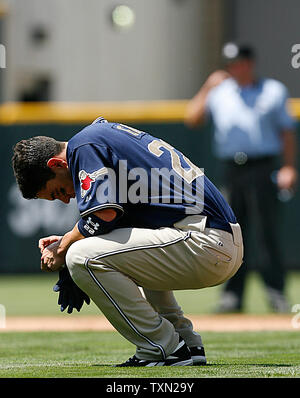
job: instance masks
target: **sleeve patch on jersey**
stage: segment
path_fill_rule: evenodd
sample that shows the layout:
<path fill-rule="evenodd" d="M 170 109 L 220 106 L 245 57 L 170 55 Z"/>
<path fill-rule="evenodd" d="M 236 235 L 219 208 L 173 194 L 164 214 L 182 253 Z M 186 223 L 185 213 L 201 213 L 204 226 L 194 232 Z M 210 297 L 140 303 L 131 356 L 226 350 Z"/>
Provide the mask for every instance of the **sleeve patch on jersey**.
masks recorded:
<path fill-rule="evenodd" d="M 89 216 L 85 222 L 82 226 L 85 230 L 87 235 L 91 236 L 96 235 L 97 235 L 98 230 L 100 226 L 101 225 L 90 217 Z"/>
<path fill-rule="evenodd" d="M 79 231 L 83 236 L 88 237 L 96 236 L 108 233 L 112 230 L 114 229 L 115 225 L 120 217 L 119 216 L 115 217 L 115 219 L 109 222 L 107 222 L 101 219 L 93 214 L 90 214 L 88 217 L 82 218 L 79 221 L 77 225 Z"/>
<path fill-rule="evenodd" d="M 83 199 L 86 194 L 91 188 L 92 184 L 96 181 L 97 178 L 108 173 L 108 171 L 106 167 L 104 167 L 100 169 L 93 172 L 94 173 L 89 173 L 84 170 L 80 170 L 78 175 L 79 177 L 80 184 L 81 190 L 81 196 Z"/>

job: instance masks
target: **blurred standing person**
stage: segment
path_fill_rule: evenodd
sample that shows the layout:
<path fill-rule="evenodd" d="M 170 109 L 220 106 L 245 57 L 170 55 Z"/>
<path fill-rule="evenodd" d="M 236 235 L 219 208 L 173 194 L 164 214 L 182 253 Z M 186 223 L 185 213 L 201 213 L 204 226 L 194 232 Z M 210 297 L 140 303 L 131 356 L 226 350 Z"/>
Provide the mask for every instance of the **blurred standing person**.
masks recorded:
<path fill-rule="evenodd" d="M 278 235 L 280 228 L 277 217 L 279 209 L 278 191 L 289 192 L 294 190 L 297 182 L 295 122 L 287 110 L 288 93 L 284 84 L 272 78 L 257 78 L 255 70 L 255 54 L 253 48 L 244 45 L 240 46 L 229 42 L 223 48 L 223 57 L 226 65 L 225 70 L 217 70 L 211 74 L 195 96 L 188 104 L 185 120 L 187 126 L 191 128 L 203 124 L 209 116 L 214 126 L 215 153 L 222 163 L 224 189 L 243 231 L 255 221 L 255 235 L 265 256 L 261 273 L 271 306 L 275 312 L 285 312 L 289 310 L 284 294 L 285 280 L 285 272 L 281 257 Z M 235 276 L 226 284 L 221 296 L 218 312 L 240 312 L 243 307 L 243 295 L 247 271 L 247 267 L 243 266 Z M 278 172 L 274 175 L 279 159 L 281 163 Z"/>

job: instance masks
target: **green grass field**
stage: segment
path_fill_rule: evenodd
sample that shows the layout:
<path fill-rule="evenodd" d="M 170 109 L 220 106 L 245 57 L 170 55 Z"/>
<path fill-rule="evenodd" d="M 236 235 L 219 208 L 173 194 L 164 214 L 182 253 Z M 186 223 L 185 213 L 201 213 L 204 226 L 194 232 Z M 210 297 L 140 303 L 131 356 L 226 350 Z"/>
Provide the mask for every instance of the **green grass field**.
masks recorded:
<path fill-rule="evenodd" d="M 0 334 L 0 378 L 299 378 L 300 374 L 300 329 L 288 331 L 242 332 L 207 332 L 201 333 L 204 341 L 209 365 L 204 367 L 144 368 L 114 368 L 113 364 L 122 362 L 134 353 L 135 348 L 116 332 L 9 332 L 4 330 Z M 0 304 L 5 306 L 7 316 L 27 316 L 58 315 L 69 317 L 99 314 L 99 310 L 92 304 L 83 308 L 82 312 L 69 315 L 60 313 L 57 303 L 57 294 L 51 291 L 57 275 L 39 274 L 41 275 L 1 275 L 0 280 Z M 208 314 L 214 311 L 220 292 L 220 287 L 197 291 L 176 292 L 176 296 L 186 314 Z M 270 311 L 262 283 L 258 275 L 254 273 L 249 277 L 246 293 L 245 311 L 249 313 L 266 314 Z M 288 277 L 287 294 L 291 306 L 300 302 L 300 273 L 290 273 Z"/>
<path fill-rule="evenodd" d="M 4 274 L 0 276 L 0 304 L 5 306 L 7 316 L 21 316 L 32 315 L 36 316 L 43 315 L 56 315 L 60 314 L 59 308 L 57 304 L 58 293 L 52 292 L 52 287 L 57 280 L 57 274 L 37 273 L 39 274 L 19 275 L 14 275 Z M 174 292 L 185 313 L 190 314 L 210 314 L 215 310 L 222 287 L 217 285 L 216 287 L 198 290 Z M 245 313 L 260 314 L 268 313 L 270 309 L 262 281 L 257 273 L 253 272 L 248 277 L 245 294 Z M 296 303 L 300 303 L 300 272 L 289 272 L 287 279 L 286 294 L 291 306 Z M 75 312 L 72 316 L 99 314 L 98 308 L 92 303 L 88 306 L 84 305 L 80 313 Z"/>
<path fill-rule="evenodd" d="M 0 352 L 1 359 L 0 370 L 0 376 L 8 378 L 54 378 L 89 377 L 130 378 L 141 377 L 146 378 L 161 377 L 165 378 L 242 377 L 258 378 L 265 377 L 299 377 L 300 373 L 299 352 L 299 332 L 277 332 L 209 333 L 203 334 L 207 352 L 208 365 L 199 367 L 132 368 L 116 368 L 112 365 L 122 362 L 134 353 L 134 347 L 115 332 L 40 332 L 26 333 L 13 333 L 1 333 Z"/>

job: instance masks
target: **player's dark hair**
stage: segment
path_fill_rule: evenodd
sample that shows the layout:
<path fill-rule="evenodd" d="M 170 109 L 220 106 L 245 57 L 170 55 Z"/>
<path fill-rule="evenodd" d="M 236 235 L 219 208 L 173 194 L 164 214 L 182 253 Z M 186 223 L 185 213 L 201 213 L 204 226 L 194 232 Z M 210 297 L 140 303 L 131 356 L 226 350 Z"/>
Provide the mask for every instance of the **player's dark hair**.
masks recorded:
<path fill-rule="evenodd" d="M 24 198 L 29 199 L 33 199 L 37 197 L 37 193 L 44 188 L 49 180 L 55 177 L 55 173 L 46 165 L 49 159 L 59 154 L 63 149 L 65 144 L 49 137 L 43 136 L 38 136 L 18 142 L 13 148 L 12 166 L 17 183 Z"/>
<path fill-rule="evenodd" d="M 227 43 L 223 46 L 222 57 L 222 59 L 225 64 L 228 64 L 237 60 L 242 60 L 240 59 L 254 61 L 256 58 L 256 52 L 252 46 L 247 44 Z M 226 51 L 226 47 L 228 50 L 229 44 L 231 47 L 231 51 Z"/>

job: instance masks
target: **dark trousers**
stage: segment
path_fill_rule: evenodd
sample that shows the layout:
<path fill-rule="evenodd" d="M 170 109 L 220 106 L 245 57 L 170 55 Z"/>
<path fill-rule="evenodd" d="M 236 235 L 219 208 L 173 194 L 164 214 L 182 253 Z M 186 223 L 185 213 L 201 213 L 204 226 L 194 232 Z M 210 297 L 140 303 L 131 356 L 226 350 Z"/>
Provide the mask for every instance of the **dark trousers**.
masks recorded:
<path fill-rule="evenodd" d="M 244 256 L 245 261 L 235 276 L 229 280 L 225 287 L 225 292 L 228 291 L 235 293 L 239 300 L 239 305 L 241 308 L 247 272 L 248 271 L 247 260 L 250 254 L 255 260 L 255 267 L 260 273 L 266 286 L 278 290 L 282 292 L 284 288 L 285 273 L 281 258 L 279 235 L 280 225 L 279 217 L 280 203 L 277 197 L 277 187 L 271 179 L 271 175 L 276 168 L 276 159 L 272 158 L 264 158 L 257 160 L 251 160 L 243 165 L 238 165 L 233 162 L 224 162 L 224 185 L 225 191 L 228 196 L 228 200 L 241 226 L 244 238 L 245 255 Z M 249 245 L 246 240 L 249 235 L 249 226 L 252 230 L 254 245 Z"/>

